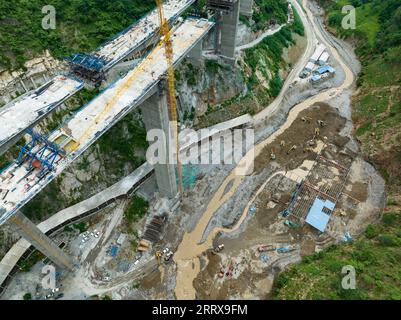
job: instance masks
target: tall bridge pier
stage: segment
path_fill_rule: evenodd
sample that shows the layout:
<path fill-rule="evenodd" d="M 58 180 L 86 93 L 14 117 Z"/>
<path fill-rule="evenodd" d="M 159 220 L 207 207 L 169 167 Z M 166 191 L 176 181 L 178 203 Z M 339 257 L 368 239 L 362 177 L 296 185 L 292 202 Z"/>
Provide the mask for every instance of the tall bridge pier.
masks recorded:
<path fill-rule="evenodd" d="M 24 215 L 19 211 L 16 214 L 9 218 L 7 222 L 10 226 L 37 249 L 50 259 L 54 263 L 59 267 L 63 269 L 72 270 L 73 266 L 72 258 L 65 253 L 31 221 Z"/>
<path fill-rule="evenodd" d="M 237 37 L 239 20 L 240 14 L 250 17 L 253 12 L 253 0 L 207 0 L 207 5 L 209 9 L 214 10 L 216 15 L 215 46 L 216 53 L 220 55 L 230 63 L 235 63 L 236 41 Z"/>
<path fill-rule="evenodd" d="M 154 155 L 159 157 L 162 156 L 166 159 L 165 163 L 158 163 L 154 164 L 154 168 L 155 172 L 158 189 L 161 196 L 171 199 L 175 198 L 179 192 L 176 177 L 176 165 L 171 160 L 176 158 L 169 156 L 176 152 L 175 142 L 173 140 L 173 133 L 170 124 L 167 99 L 167 94 L 165 81 L 160 81 L 156 87 L 150 94 L 150 97 L 143 102 L 140 107 L 147 133 L 148 132 L 153 129 L 161 129 L 164 133 L 164 141 L 157 141 L 156 144 L 164 144 L 164 150 L 158 150 L 160 151 L 164 151 L 164 155 L 158 154 Z"/>

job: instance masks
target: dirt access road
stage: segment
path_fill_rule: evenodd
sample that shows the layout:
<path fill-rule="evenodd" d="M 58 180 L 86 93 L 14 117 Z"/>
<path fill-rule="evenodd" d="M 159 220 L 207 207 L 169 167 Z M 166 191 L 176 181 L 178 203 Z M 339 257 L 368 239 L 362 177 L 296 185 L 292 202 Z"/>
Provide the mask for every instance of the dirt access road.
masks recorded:
<path fill-rule="evenodd" d="M 302 111 L 319 102 L 325 102 L 341 94 L 346 90 L 350 88 L 354 82 L 355 76 L 351 70 L 344 62 L 336 48 L 328 39 L 332 38 L 325 30 L 316 25 L 316 21 L 307 6 L 308 0 L 303 0 L 303 10 L 296 1 L 291 1 L 300 15 L 305 27 L 306 33 L 308 37 L 308 47 L 303 57 L 293 70 L 286 82 L 280 95 L 271 105 L 255 117 L 255 124 L 264 120 L 272 114 L 280 111 L 279 108 L 285 93 L 293 81 L 298 75 L 302 68 L 309 58 L 310 51 L 312 51 L 317 38 L 321 40 L 331 52 L 333 56 L 339 63 L 345 74 L 345 79 L 341 86 L 324 91 L 310 98 L 295 106 L 290 112 L 287 119 L 283 125 L 269 137 L 250 150 L 237 166 L 225 180 L 209 203 L 205 212 L 192 232 L 185 234 L 181 243 L 174 257 L 177 268 L 175 294 L 177 299 L 195 299 L 195 290 L 193 286 L 193 282 L 200 270 L 200 264 L 199 257 L 204 251 L 212 246 L 212 241 L 216 234 L 220 231 L 228 232 L 236 230 L 245 218 L 248 212 L 247 208 L 244 209 L 243 215 L 235 226 L 230 230 L 219 228 L 215 228 L 208 236 L 206 242 L 200 243 L 204 232 L 211 218 L 216 211 L 234 195 L 244 179 L 244 175 L 238 175 L 238 168 L 243 169 L 249 162 L 252 157 L 257 157 L 265 147 L 271 143 L 281 134 L 288 129 Z"/>

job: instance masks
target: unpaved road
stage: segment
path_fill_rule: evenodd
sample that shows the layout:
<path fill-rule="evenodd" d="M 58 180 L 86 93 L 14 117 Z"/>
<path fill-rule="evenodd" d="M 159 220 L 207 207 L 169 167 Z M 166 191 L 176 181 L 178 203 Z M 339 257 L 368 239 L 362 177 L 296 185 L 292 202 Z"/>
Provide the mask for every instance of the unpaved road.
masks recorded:
<path fill-rule="evenodd" d="M 255 117 L 255 124 L 273 113 L 278 112 L 281 103 L 285 93 L 289 86 L 298 75 L 307 61 L 316 43 L 318 37 L 330 49 L 333 56 L 339 63 L 345 74 L 345 79 L 341 86 L 324 91 L 308 99 L 297 105 L 290 111 L 287 119 L 283 125 L 269 137 L 251 149 L 240 162 L 237 168 L 232 171 L 212 198 L 204 214 L 192 232 L 186 233 L 174 256 L 174 260 L 177 265 L 177 270 L 175 294 L 177 299 L 195 299 L 195 291 L 193 287 L 193 282 L 200 270 L 199 255 L 211 246 L 211 240 L 219 229 L 213 231 L 209 236 L 207 241 L 200 243 L 204 231 L 214 213 L 235 193 L 243 180 L 244 176 L 238 175 L 238 168 L 246 168 L 251 158 L 257 157 L 266 146 L 275 140 L 275 138 L 288 129 L 297 117 L 300 112 L 308 108 L 318 102 L 325 102 L 339 95 L 345 90 L 350 88 L 355 80 L 355 76 L 351 70 L 343 61 L 334 45 L 325 38 L 331 38 L 326 32 L 316 25 L 315 19 L 307 7 L 307 0 L 303 0 L 303 7 L 305 12 L 301 9 L 297 1 L 293 0 L 292 3 L 297 9 L 304 24 L 306 33 L 308 37 L 308 45 L 304 55 L 292 72 L 288 78 L 279 97 L 267 108 Z M 235 230 L 240 225 L 247 215 L 248 210 L 244 210 L 243 216 L 232 230 L 223 230 L 229 232 Z M 231 187 L 227 193 L 227 186 Z"/>

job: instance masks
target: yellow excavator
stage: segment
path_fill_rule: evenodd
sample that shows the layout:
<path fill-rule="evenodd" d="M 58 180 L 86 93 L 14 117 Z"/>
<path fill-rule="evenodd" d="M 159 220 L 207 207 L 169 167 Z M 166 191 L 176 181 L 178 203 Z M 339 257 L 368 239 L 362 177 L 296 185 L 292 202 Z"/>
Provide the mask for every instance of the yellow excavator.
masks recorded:
<path fill-rule="evenodd" d="M 167 95 L 170 118 L 170 122 L 173 126 L 173 136 L 176 146 L 176 156 L 180 193 L 183 194 L 184 190 L 183 190 L 182 167 L 179 158 L 178 122 L 177 117 L 177 106 L 175 94 L 174 56 L 172 39 L 171 38 L 171 32 L 168 20 L 165 18 L 163 4 L 163 0 L 156 0 L 159 14 L 160 24 L 160 28 L 162 39 L 156 48 L 148 55 L 147 59 L 151 59 L 158 48 L 164 45 L 168 69 L 167 72 Z M 96 116 L 77 141 L 74 141 L 66 147 L 66 152 L 75 152 L 81 144 L 87 141 L 98 123 L 104 120 L 104 118 L 121 97 L 121 96 L 125 94 L 134 81 L 137 80 L 139 75 L 144 72 L 141 62 L 126 80 L 123 84 L 119 86 L 115 95 L 113 95 L 101 112 Z"/>

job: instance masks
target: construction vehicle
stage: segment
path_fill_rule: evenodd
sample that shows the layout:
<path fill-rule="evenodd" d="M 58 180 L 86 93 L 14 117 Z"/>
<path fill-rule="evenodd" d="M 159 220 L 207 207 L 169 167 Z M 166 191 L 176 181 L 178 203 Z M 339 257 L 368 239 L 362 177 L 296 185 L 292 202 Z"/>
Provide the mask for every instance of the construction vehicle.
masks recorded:
<path fill-rule="evenodd" d="M 314 140 L 318 137 L 320 136 L 320 129 L 317 127 L 316 129 L 315 127 L 314 136 L 313 140 Z"/>
<path fill-rule="evenodd" d="M 157 260 L 159 265 L 161 264 L 161 259 L 163 255 L 164 254 L 160 251 L 156 251 L 155 256 Z"/>
<path fill-rule="evenodd" d="M 172 251 L 168 251 L 165 255 L 164 258 L 165 262 L 169 262 L 171 259 L 173 255 L 173 252 Z"/>
<path fill-rule="evenodd" d="M 286 225 L 286 226 L 294 228 L 299 227 L 299 225 L 290 220 L 286 220 L 284 221 L 284 225 Z"/>
<path fill-rule="evenodd" d="M 270 158 L 272 161 L 276 160 L 276 156 L 274 152 L 274 148 L 273 150 L 272 148 Z"/>
<path fill-rule="evenodd" d="M 278 248 L 276 251 L 279 253 L 288 253 L 292 251 L 293 251 L 295 250 L 288 247 L 281 247 L 283 248 Z"/>
<path fill-rule="evenodd" d="M 219 253 L 220 252 L 225 248 L 224 244 L 221 244 L 219 245 L 213 249 L 212 253 L 215 254 Z"/>
<path fill-rule="evenodd" d="M 168 20 L 164 17 L 163 0 L 156 0 L 158 9 L 160 22 L 161 40 L 157 47 L 165 46 L 166 57 L 168 69 L 167 74 L 167 95 L 170 118 L 170 122 L 173 126 L 173 135 L 176 146 L 177 167 L 180 191 L 183 195 L 182 168 L 179 158 L 178 124 L 177 117 L 177 106 L 175 94 L 174 56 L 173 50 L 173 46 L 171 38 L 171 32 Z M 117 102 L 126 92 L 132 84 L 138 77 L 139 74 L 145 71 L 141 62 L 123 84 L 118 87 L 116 93 L 108 102 L 103 109 L 93 120 L 88 126 L 80 137 L 76 140 L 72 140 L 70 144 L 64 148 L 66 151 L 72 153 L 78 149 L 80 145 L 86 142 L 94 132 L 98 123 L 102 121 Z M 155 50 L 148 55 L 149 60 L 157 50 L 155 47 Z"/>
<path fill-rule="evenodd" d="M 258 252 L 261 253 L 270 251 L 274 251 L 277 249 L 272 245 L 265 245 L 258 247 Z"/>
<path fill-rule="evenodd" d="M 295 145 L 293 145 L 287 152 L 288 155 L 291 151 L 296 150 L 297 150 L 297 146 Z"/>
<path fill-rule="evenodd" d="M 138 251 L 140 252 L 144 252 L 148 251 L 150 247 L 150 243 L 149 242 L 145 240 L 141 240 L 138 247 Z"/>
<path fill-rule="evenodd" d="M 321 120 L 317 120 L 318 125 L 321 127 L 327 126 L 326 125 L 326 123 L 325 122 Z"/>

